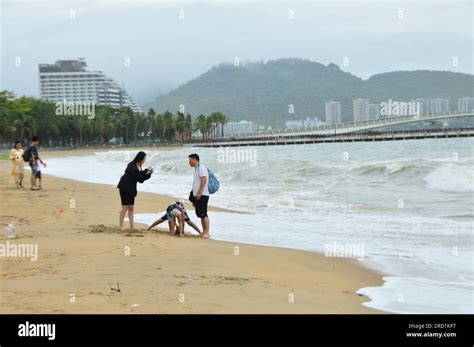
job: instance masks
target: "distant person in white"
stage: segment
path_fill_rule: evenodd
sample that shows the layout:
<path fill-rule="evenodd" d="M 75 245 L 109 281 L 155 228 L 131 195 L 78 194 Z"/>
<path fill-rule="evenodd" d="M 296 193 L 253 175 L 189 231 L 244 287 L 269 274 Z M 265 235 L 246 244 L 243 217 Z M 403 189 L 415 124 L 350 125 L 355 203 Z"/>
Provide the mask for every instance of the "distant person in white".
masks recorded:
<path fill-rule="evenodd" d="M 209 180 L 207 167 L 199 162 L 200 158 L 197 154 L 192 154 L 188 156 L 189 160 L 189 165 L 195 169 L 192 190 L 190 193 L 189 199 L 193 204 L 197 217 L 201 219 L 202 229 L 203 229 L 201 237 L 205 238 L 209 238 L 209 224 L 210 226 L 209 218 L 207 214 L 207 210 L 209 198 L 208 182 Z"/>

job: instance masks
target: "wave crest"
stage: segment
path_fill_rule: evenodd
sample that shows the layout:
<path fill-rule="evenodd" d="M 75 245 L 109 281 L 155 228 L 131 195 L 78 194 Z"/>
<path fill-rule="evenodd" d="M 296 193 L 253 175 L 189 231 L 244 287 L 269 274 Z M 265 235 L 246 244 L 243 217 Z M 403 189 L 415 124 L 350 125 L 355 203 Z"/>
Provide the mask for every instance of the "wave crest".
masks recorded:
<path fill-rule="evenodd" d="M 450 163 L 441 166 L 427 175 L 424 179 L 427 183 L 428 188 L 450 192 L 474 192 L 474 167 L 470 165 L 461 165 Z"/>

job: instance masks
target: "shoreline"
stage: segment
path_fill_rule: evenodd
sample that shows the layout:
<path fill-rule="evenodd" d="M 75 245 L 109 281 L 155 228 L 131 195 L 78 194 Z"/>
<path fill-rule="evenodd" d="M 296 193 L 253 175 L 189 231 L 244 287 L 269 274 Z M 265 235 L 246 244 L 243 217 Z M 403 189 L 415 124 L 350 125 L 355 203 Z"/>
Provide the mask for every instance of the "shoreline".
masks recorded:
<path fill-rule="evenodd" d="M 132 232 L 118 230 L 119 199 L 117 189 L 110 185 L 89 183 L 44 175 L 42 191 L 20 191 L 6 186 L 6 172 L 9 168 L 9 162 L 3 159 L 0 163 L 3 199 L 0 205 L 3 212 L 0 218 L 4 225 L 13 222 L 18 236 L 15 242 L 36 242 L 39 249 L 39 258 L 36 262 L 20 258 L 1 258 L 0 312 L 5 313 L 386 313 L 361 305 L 370 299 L 355 293 L 359 288 L 383 285 L 382 275 L 349 259 L 326 257 L 322 254 L 294 249 L 203 239 L 190 236 L 182 238 L 172 237 L 162 230 L 147 232 L 140 230 Z M 139 192 L 134 213 L 156 213 L 158 217 L 173 197 L 153 193 Z M 56 152 L 62 156 L 78 155 L 76 151 Z M 33 212 L 25 213 L 26 207 L 33 200 Z M 211 207 L 211 211 L 235 212 Z M 69 200 L 75 199 L 75 207 L 70 209 Z M 47 159 L 51 152 L 39 152 Z M 121 293 L 113 290 L 119 282 Z M 4 243 L 7 239 L 4 232 L 0 242 Z M 198 222 L 191 210 L 190 218 Z M 86 154 L 101 150 L 89 149 Z"/>

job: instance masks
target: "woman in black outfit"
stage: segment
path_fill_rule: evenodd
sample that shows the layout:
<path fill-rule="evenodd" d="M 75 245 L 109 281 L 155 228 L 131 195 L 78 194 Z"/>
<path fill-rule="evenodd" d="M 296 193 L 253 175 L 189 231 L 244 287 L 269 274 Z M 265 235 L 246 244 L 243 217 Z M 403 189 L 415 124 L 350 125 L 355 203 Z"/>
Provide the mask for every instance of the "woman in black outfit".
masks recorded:
<path fill-rule="evenodd" d="M 142 170 L 142 166 L 145 162 L 146 152 L 140 151 L 133 160 L 128 165 L 117 186 L 119 190 L 122 208 L 120 214 L 120 228 L 123 228 L 124 216 L 128 210 L 128 214 L 130 225 L 130 229 L 134 230 L 134 219 L 133 215 L 135 198 L 137 194 L 137 182 L 142 183 L 150 178 L 154 170 L 152 167 Z"/>

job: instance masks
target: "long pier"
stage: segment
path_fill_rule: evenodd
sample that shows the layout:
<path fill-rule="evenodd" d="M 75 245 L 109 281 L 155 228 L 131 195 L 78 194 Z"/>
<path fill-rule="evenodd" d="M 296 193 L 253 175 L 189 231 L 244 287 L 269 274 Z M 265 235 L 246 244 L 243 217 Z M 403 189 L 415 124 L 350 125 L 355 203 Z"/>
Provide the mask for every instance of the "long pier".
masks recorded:
<path fill-rule="evenodd" d="M 289 145 L 298 144 L 332 143 L 339 142 L 362 142 L 391 141 L 417 139 L 444 138 L 469 137 L 474 136 L 474 128 L 463 128 L 459 129 L 440 129 L 419 131 L 376 132 L 354 133 L 339 134 L 331 135 L 299 134 L 283 134 L 272 136 L 255 136 L 244 138 L 238 138 L 225 140 L 221 139 L 217 141 L 197 142 L 193 145 L 197 147 L 228 147 L 251 146 Z"/>

